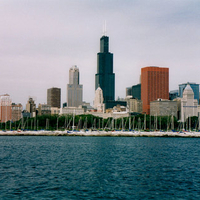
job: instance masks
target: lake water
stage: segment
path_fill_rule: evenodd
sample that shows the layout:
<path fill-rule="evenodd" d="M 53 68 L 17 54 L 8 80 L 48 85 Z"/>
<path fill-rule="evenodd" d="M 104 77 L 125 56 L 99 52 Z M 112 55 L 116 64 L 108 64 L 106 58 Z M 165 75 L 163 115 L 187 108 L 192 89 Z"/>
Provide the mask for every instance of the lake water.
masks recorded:
<path fill-rule="evenodd" d="M 200 199 L 200 139 L 196 138 L 167 138 L 145 137 L 79 137 L 23 136 L 2 136 L 0 139 L 0 199 L 103 199 L 187 199 Z"/>

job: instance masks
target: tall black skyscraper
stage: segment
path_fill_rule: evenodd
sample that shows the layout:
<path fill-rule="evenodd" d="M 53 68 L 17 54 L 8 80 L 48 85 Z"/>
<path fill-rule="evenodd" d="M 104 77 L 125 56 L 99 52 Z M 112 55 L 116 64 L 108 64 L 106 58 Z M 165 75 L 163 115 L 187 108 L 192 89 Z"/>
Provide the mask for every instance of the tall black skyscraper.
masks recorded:
<path fill-rule="evenodd" d="M 109 100 L 114 101 L 115 97 L 115 75 L 113 72 L 113 54 L 109 52 L 109 37 L 105 36 L 102 36 L 100 39 L 100 51 L 97 55 L 97 73 L 95 76 L 95 90 L 99 87 L 103 90 L 103 94 L 104 102 L 111 101 Z"/>

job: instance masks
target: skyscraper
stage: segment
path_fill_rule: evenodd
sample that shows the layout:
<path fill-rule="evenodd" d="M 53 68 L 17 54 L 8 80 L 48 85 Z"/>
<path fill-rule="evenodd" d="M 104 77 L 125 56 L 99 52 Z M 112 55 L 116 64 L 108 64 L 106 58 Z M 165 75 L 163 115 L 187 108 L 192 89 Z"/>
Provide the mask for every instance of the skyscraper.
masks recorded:
<path fill-rule="evenodd" d="M 67 84 L 67 106 L 70 107 L 79 107 L 77 106 L 82 105 L 82 100 L 83 86 L 81 85 L 79 85 L 79 69 L 74 64 L 74 66 L 70 68 L 69 73 L 69 84 Z"/>
<path fill-rule="evenodd" d="M 138 85 L 133 85 L 132 88 L 132 97 L 136 99 L 141 100 L 141 84 L 136 84 Z"/>
<path fill-rule="evenodd" d="M 95 91 L 99 86 L 103 91 L 103 96 L 104 102 L 110 101 L 114 101 L 115 97 L 115 75 L 113 72 L 113 54 L 109 52 L 109 37 L 108 37 L 104 35 L 100 39 L 100 51 L 97 55 L 97 74 L 95 74 Z"/>
<path fill-rule="evenodd" d="M 61 106 L 61 89 L 59 88 L 53 88 L 55 87 L 47 89 L 47 105 L 52 106 L 50 107 L 55 107 L 60 108 Z"/>
<path fill-rule="evenodd" d="M 143 112 L 147 114 L 150 114 L 150 102 L 153 101 L 157 100 L 158 98 L 163 99 L 169 99 L 169 68 L 151 67 L 145 67 L 141 69 L 141 99 L 143 102 Z"/>
<path fill-rule="evenodd" d="M 10 97 L 10 95 L 6 94 L 4 95 L 0 95 L 0 121 L 2 122 L 6 122 L 11 120 L 12 118 L 12 106 L 11 108 L 12 101 Z"/>
<path fill-rule="evenodd" d="M 181 100 L 181 121 L 184 122 L 185 122 L 185 121 L 188 117 L 197 116 L 198 116 L 198 103 L 197 99 L 194 98 L 194 94 L 193 90 L 190 85 L 189 83 L 188 83 L 183 92 L 183 98 Z"/>
<path fill-rule="evenodd" d="M 197 99 L 199 105 L 199 84 L 189 82 L 187 83 L 179 84 L 179 97 L 183 98 L 181 97 L 183 97 L 183 92 L 187 85 L 189 84 L 192 89 L 194 93 L 194 99 Z"/>
<path fill-rule="evenodd" d="M 26 110 L 29 114 L 30 112 L 30 117 L 35 117 L 36 115 L 36 105 L 34 99 L 31 97 L 29 97 L 29 101 L 28 99 L 26 106 Z"/>

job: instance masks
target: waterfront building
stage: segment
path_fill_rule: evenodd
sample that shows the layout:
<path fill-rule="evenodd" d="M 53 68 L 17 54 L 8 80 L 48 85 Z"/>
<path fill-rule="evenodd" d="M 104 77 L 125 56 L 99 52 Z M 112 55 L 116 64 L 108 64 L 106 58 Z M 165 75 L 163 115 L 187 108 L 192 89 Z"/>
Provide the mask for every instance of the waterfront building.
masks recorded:
<path fill-rule="evenodd" d="M 50 107 L 55 107 L 60 108 L 61 106 L 61 89 L 59 88 L 54 87 L 52 88 L 47 89 L 47 105 L 52 106 Z"/>
<path fill-rule="evenodd" d="M 130 107 L 130 99 L 132 99 L 132 96 L 126 96 L 125 98 L 125 102 L 126 100 L 128 110 L 131 110 L 129 109 Z"/>
<path fill-rule="evenodd" d="M 80 115 L 84 114 L 84 110 L 85 111 L 83 107 L 81 106 L 77 107 L 66 107 L 61 109 L 61 114 L 66 115 L 71 114 L 74 115 L 72 114 L 76 115 Z"/>
<path fill-rule="evenodd" d="M 178 91 L 179 90 L 173 90 L 169 92 L 169 100 L 173 100 L 177 98 L 178 96 L 179 98 Z"/>
<path fill-rule="evenodd" d="M 142 112 L 142 101 L 138 99 L 131 98 L 130 100 L 129 98 L 129 112 L 143 113 Z"/>
<path fill-rule="evenodd" d="M 39 116 L 44 115 L 50 115 L 51 113 L 51 106 L 46 104 L 39 104 L 38 107 L 38 114 Z"/>
<path fill-rule="evenodd" d="M 6 122 L 12 120 L 12 108 L 11 103 L 12 105 L 12 99 L 11 101 L 10 95 L 6 94 L 2 95 L 0 95 L 0 121 L 2 122 Z"/>
<path fill-rule="evenodd" d="M 199 84 L 194 83 L 190 82 L 187 83 L 179 84 L 179 97 L 183 98 L 181 97 L 183 97 L 183 92 L 187 85 L 188 83 L 192 89 L 194 93 L 194 99 L 197 99 L 199 105 Z"/>
<path fill-rule="evenodd" d="M 197 99 L 194 98 L 194 93 L 190 85 L 191 84 L 187 84 L 187 85 L 184 90 L 183 93 L 183 98 L 181 98 L 181 121 L 184 122 L 185 122 L 188 117 L 197 116 L 198 116 L 198 104 Z"/>
<path fill-rule="evenodd" d="M 150 102 L 150 115 L 153 116 L 175 116 L 177 119 L 177 102 L 175 101 L 171 101 L 167 99 L 158 99 L 158 100 Z"/>
<path fill-rule="evenodd" d="M 103 101 L 103 92 L 101 88 L 99 87 L 98 87 L 95 92 L 94 107 L 95 110 L 96 108 L 97 112 L 104 112 L 105 108 Z"/>
<path fill-rule="evenodd" d="M 30 117 L 35 117 L 36 115 L 36 105 L 32 97 L 31 96 L 27 102 L 26 106 L 26 110 L 29 114 L 30 112 Z"/>
<path fill-rule="evenodd" d="M 89 112 L 95 109 L 90 104 L 89 102 L 85 102 L 84 100 L 81 107 L 84 108 L 84 110 L 85 112 Z M 80 107 L 80 106 L 79 107 Z"/>
<path fill-rule="evenodd" d="M 127 107 L 118 105 L 117 105 L 113 107 L 112 111 L 113 113 L 116 112 L 127 112 Z"/>
<path fill-rule="evenodd" d="M 128 117 L 130 116 L 128 112 L 127 111 L 115 112 L 115 107 L 113 111 L 113 109 L 110 109 L 110 112 L 102 113 L 104 112 L 92 112 L 90 113 L 94 116 L 100 117 L 105 119 L 110 118 L 118 119 L 121 118 Z M 122 106 L 122 109 L 124 109 L 126 108 Z"/>
<path fill-rule="evenodd" d="M 69 73 L 69 84 L 67 84 L 67 106 L 70 107 L 77 107 L 82 104 L 83 85 L 80 85 L 79 82 L 79 70 L 75 64 L 74 66 L 70 68 Z"/>
<path fill-rule="evenodd" d="M 117 119 L 121 118 L 128 117 L 130 116 L 128 112 L 113 112 L 111 116 L 112 116 L 113 119 Z"/>
<path fill-rule="evenodd" d="M 109 108 L 113 108 L 113 107 L 118 105 L 123 106 L 127 107 L 125 106 L 127 106 L 127 102 L 124 100 L 119 100 L 115 101 L 107 101 L 105 102 L 104 100 L 105 106 L 105 110 Z"/>
<path fill-rule="evenodd" d="M 104 35 L 100 38 L 100 51 L 97 55 L 97 72 L 95 75 L 95 89 L 96 91 L 99 86 L 103 91 L 103 98 L 105 103 L 107 103 L 107 101 L 114 101 L 115 97 L 115 75 L 113 72 L 113 54 L 109 52 L 109 37 Z"/>
<path fill-rule="evenodd" d="M 141 69 L 141 99 L 143 103 L 143 113 L 150 114 L 150 102 L 160 98 L 161 99 L 169 99 L 169 68 L 153 67 L 154 66 L 150 67 L 145 67 Z"/>
<path fill-rule="evenodd" d="M 14 122 L 20 120 L 22 118 L 22 114 L 23 108 L 22 104 L 18 104 L 12 103 L 12 121 Z"/>
<path fill-rule="evenodd" d="M 51 115 L 59 115 L 60 113 L 60 108 L 56 107 L 51 107 Z"/>

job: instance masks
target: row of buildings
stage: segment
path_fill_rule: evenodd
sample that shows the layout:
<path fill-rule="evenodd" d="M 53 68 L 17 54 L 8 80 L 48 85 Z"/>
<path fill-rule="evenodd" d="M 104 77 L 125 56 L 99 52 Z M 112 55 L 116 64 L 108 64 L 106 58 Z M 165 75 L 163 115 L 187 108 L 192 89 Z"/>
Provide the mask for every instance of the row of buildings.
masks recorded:
<path fill-rule="evenodd" d="M 93 106 L 83 101 L 83 86 L 79 82 L 79 70 L 77 66 L 72 66 L 69 70 L 69 84 L 67 84 L 67 100 L 61 107 L 61 89 L 55 87 L 47 89 L 47 104 L 39 104 L 37 108 L 34 99 L 30 97 L 27 102 L 25 110 L 21 104 L 13 104 L 8 94 L 0 96 L 0 118 L 1 122 L 12 121 L 18 120 L 23 117 L 35 117 L 36 115 L 53 114 L 73 114 L 71 113 L 79 114 L 90 113 L 94 115 L 106 118 L 111 117 L 117 118 L 124 117 L 134 114 L 141 113 L 151 115 L 163 116 L 172 115 L 183 121 L 190 116 L 198 116 L 199 110 L 199 84 L 192 83 L 180 84 L 179 86 L 179 90 L 169 92 L 169 68 L 158 67 L 152 66 L 141 68 L 140 82 L 136 85 L 126 88 L 126 97 L 123 99 L 119 99 L 115 100 L 115 73 L 113 73 L 113 54 L 109 50 L 109 36 L 103 35 L 100 39 L 100 51 L 97 55 L 97 72 L 95 75 L 95 97 Z"/>
<path fill-rule="evenodd" d="M 121 99 L 115 100 L 115 75 L 113 72 L 113 54 L 109 52 L 109 38 L 105 35 L 100 38 L 100 51 L 97 55 L 97 73 L 95 76 L 95 92 L 94 109 L 99 113 L 103 112 L 106 116 L 109 111 L 114 114 L 112 115 L 114 118 L 116 111 L 116 107 L 121 109 L 117 109 L 117 112 L 126 114 L 127 113 L 131 114 L 137 113 L 141 113 L 150 115 L 165 116 L 172 115 L 176 117 L 181 121 L 185 121 L 189 116 L 198 116 L 199 110 L 199 84 L 193 83 L 187 83 L 179 85 L 179 90 L 169 92 L 169 68 L 150 66 L 141 68 L 140 82 L 136 85 L 126 88 L 126 99 Z M 123 107 L 126 107 L 126 111 L 124 111 Z"/>
<path fill-rule="evenodd" d="M 131 87 L 126 88 L 126 97 L 128 100 L 128 105 L 130 109 L 129 112 L 136 112 L 148 114 L 154 116 L 167 116 L 172 115 L 179 119 L 179 120 L 183 122 L 189 117 L 194 116 L 198 116 L 200 111 L 199 102 L 199 84 L 193 83 L 185 83 L 179 85 L 179 90 L 169 92 L 169 68 L 165 68 L 150 66 L 152 67 L 146 67 L 141 69 L 141 79 L 140 83 Z"/>
<path fill-rule="evenodd" d="M 143 113 L 143 105 L 142 100 L 135 99 L 131 96 L 127 96 L 123 101 L 128 105 L 126 107 L 119 105 L 112 107 L 114 108 L 105 109 L 105 105 L 103 101 L 103 93 L 102 89 L 98 86 L 95 96 L 94 105 L 92 108 L 89 104 L 83 103 L 77 107 L 70 107 L 65 104 L 60 108 L 60 88 L 51 88 L 47 90 L 47 104 L 39 104 L 37 108 L 34 99 L 30 97 L 27 102 L 25 111 L 23 109 L 23 105 L 19 104 L 12 103 L 10 96 L 7 94 L 0 96 L 0 116 L 1 122 L 13 121 L 17 121 L 24 117 L 34 117 L 37 115 L 42 116 L 40 115 L 69 114 L 74 114 L 78 115 L 88 113 L 101 117 L 106 118 L 111 117 L 115 118 L 126 117 L 136 113 Z M 198 113 L 200 113 L 200 107 L 198 103 L 197 99 L 195 99 L 194 93 L 190 85 L 188 83 L 183 92 L 183 97 L 181 98 L 179 97 L 172 100 L 166 99 L 158 99 L 154 101 L 150 101 L 150 115 L 155 116 L 167 116 L 172 115 L 184 122 L 188 117 L 193 116 L 198 116 Z"/>

